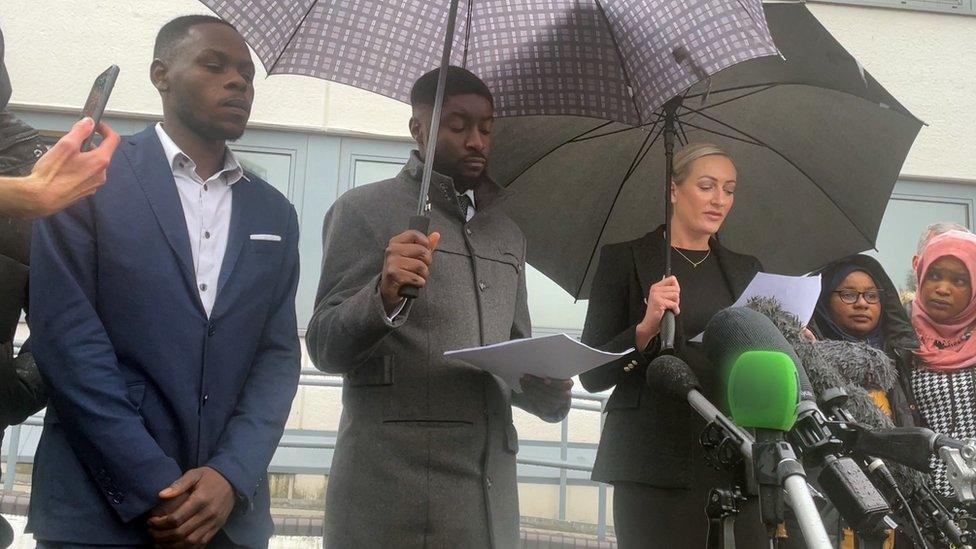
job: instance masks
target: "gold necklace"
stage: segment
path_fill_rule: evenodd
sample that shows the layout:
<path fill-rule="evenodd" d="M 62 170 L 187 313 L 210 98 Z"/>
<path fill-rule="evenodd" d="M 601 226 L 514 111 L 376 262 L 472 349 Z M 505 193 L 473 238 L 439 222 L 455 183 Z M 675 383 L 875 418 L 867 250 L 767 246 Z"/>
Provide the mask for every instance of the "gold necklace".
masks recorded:
<path fill-rule="evenodd" d="M 710 255 L 710 249 L 708 250 L 703 258 L 697 262 L 693 261 L 689 258 L 679 249 L 673 246 L 672 245 L 672 249 L 678 253 L 682 257 L 691 264 L 693 269 L 697 268 L 700 265 L 706 260 L 707 260 Z"/>

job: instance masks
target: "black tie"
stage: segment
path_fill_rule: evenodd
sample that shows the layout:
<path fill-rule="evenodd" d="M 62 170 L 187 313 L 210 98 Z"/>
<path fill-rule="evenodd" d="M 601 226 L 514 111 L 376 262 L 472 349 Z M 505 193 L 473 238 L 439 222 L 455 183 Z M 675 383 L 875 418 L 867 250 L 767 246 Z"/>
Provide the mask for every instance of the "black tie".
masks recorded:
<path fill-rule="evenodd" d="M 468 215 L 468 208 L 473 206 L 471 198 L 466 194 L 459 194 L 458 199 L 459 203 L 462 215 L 466 222 Z"/>

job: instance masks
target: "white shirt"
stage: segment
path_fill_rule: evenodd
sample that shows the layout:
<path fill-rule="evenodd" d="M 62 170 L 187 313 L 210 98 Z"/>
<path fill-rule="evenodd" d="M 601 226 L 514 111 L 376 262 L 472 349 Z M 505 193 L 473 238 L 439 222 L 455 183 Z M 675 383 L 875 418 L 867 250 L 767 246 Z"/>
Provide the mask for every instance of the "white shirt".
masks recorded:
<path fill-rule="evenodd" d="M 198 294 L 208 316 L 211 314 L 216 297 L 219 276 L 228 241 L 232 208 L 232 186 L 245 177 L 242 168 L 230 150 L 226 149 L 223 169 L 205 181 L 197 174 L 195 162 L 184 153 L 166 133 L 161 123 L 157 123 L 155 128 L 172 171 L 184 213 L 189 239 Z"/>

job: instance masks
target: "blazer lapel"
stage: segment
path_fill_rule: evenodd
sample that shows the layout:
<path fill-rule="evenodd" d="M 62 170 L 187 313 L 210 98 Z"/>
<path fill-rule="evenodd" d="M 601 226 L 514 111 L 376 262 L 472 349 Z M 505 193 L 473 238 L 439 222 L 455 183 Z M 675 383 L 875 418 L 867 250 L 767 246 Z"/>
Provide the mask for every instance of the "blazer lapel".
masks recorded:
<path fill-rule="evenodd" d="M 205 312 L 196 289 L 196 281 L 193 268 L 192 256 L 185 216 L 170 166 L 167 161 L 154 127 L 151 126 L 142 132 L 128 139 L 126 154 L 132 165 L 135 176 L 143 190 L 159 225 L 176 257 L 188 288 L 201 312 Z"/>
<path fill-rule="evenodd" d="M 253 210 L 257 209 L 256 198 L 253 192 L 255 187 L 250 181 L 243 179 L 232 185 L 232 208 L 228 240 L 218 279 L 217 297 L 215 303 L 212 316 L 217 317 L 226 307 L 226 299 L 222 299 L 223 291 L 239 260 L 242 250 L 249 238 L 250 230 L 250 221 L 261 214 Z"/>
<path fill-rule="evenodd" d="M 665 271 L 664 258 L 664 250 L 663 229 L 659 229 L 647 234 L 637 242 L 633 248 L 634 263 L 641 289 L 645 296 L 651 285 L 661 280 Z"/>

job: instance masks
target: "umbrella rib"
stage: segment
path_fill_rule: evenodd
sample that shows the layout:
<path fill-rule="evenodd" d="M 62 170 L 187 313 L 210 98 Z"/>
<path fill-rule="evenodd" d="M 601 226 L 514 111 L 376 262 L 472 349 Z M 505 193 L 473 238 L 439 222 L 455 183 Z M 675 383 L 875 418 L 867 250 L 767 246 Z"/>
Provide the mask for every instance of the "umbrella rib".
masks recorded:
<path fill-rule="evenodd" d="M 707 132 L 716 135 L 728 138 L 737 141 L 751 145 L 760 147 L 764 146 L 763 144 L 745 139 L 729 134 L 717 131 L 690 123 L 691 122 L 682 122 L 687 126 Z"/>
<path fill-rule="evenodd" d="M 680 119 L 680 117 L 676 117 L 676 123 L 682 143 L 683 146 L 688 144 L 689 142 L 687 135 L 685 131 L 684 126 Z"/>
<path fill-rule="evenodd" d="M 753 140 L 759 145 L 771 151 L 789 164 L 810 181 L 837 209 L 866 240 L 870 244 L 873 240 L 864 231 L 838 203 L 832 196 L 823 189 L 819 183 L 815 180 L 804 170 L 793 161 L 774 147 L 755 137 L 713 117 L 691 108 L 688 109 L 718 124 L 741 134 L 749 139 Z"/>
<path fill-rule="evenodd" d="M 295 27 L 282 49 L 275 58 L 271 66 L 267 68 L 267 72 L 270 76 L 275 69 L 286 51 L 294 39 L 297 33 L 301 28 L 307 18 L 316 5 L 316 1 L 311 1 L 308 8 L 297 25 Z"/>
<path fill-rule="evenodd" d="M 719 94 L 750 89 L 764 87 L 773 87 L 783 84 L 781 83 L 770 84 L 768 83 L 764 83 L 760 84 L 753 84 L 740 86 L 736 86 L 719 90 L 708 90 L 709 95 Z M 688 95 L 684 98 L 686 99 L 700 97 L 706 94 L 704 92 Z"/>
<path fill-rule="evenodd" d="M 650 122 L 636 126 L 628 126 L 628 127 L 596 135 L 586 135 L 586 134 L 604 127 L 610 123 L 610 122 L 574 138 L 571 142 L 577 143 L 593 139 L 610 136 L 651 126 L 653 132 L 653 127 L 657 125 L 662 120 L 662 116 L 658 115 L 656 119 Z"/>
<path fill-rule="evenodd" d="M 533 161 L 515 176 L 511 179 L 506 188 L 517 180 L 529 170 L 544 159 L 559 149 L 568 144 L 574 143 L 575 137 L 554 147 L 550 150 Z M 608 121 L 596 127 L 585 131 L 577 136 L 578 137 L 585 135 L 600 128 L 605 127 L 613 122 Z"/>
<path fill-rule="evenodd" d="M 633 85 L 620 47 L 611 25 L 607 16 L 601 0 L 594 0 L 595 5 L 600 12 L 606 24 L 607 31 L 612 41 L 627 87 L 627 92 L 632 103 L 637 117 L 638 125 L 644 125 L 643 117 L 637 102 L 635 90 Z"/>
<path fill-rule="evenodd" d="M 594 136 L 588 136 L 591 134 L 613 123 L 613 121 L 608 121 L 598 126 L 596 126 L 574 137 L 568 141 L 572 143 L 577 142 L 584 141 L 591 138 L 600 137 L 604 135 L 610 135 L 608 134 L 602 134 Z"/>
<path fill-rule="evenodd" d="M 613 210 L 626 183 L 649 152 L 665 128 L 663 126 L 655 136 L 652 131 L 647 134 L 643 143 L 638 149 L 637 154 L 628 170 L 622 179 L 609 211 L 597 236 L 596 242 L 592 250 L 581 280 L 574 297 L 578 298 L 581 293 L 600 242 L 612 215 Z"/>
<path fill-rule="evenodd" d="M 467 4 L 467 10 L 465 34 L 464 50 L 461 64 L 462 68 L 467 68 L 467 61 L 470 42 L 473 6 L 474 0 L 470 0 Z"/>
<path fill-rule="evenodd" d="M 763 92 L 778 86 L 774 84 L 766 86 L 760 89 L 754 90 L 732 98 L 730 98 L 720 102 L 707 105 L 700 108 L 699 111 L 703 111 L 718 107 L 733 101 L 737 101 L 758 93 Z M 685 107 L 683 103 L 681 107 L 690 110 L 692 110 L 688 107 Z"/>

